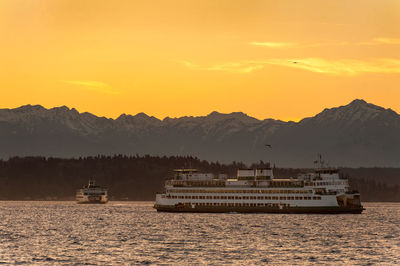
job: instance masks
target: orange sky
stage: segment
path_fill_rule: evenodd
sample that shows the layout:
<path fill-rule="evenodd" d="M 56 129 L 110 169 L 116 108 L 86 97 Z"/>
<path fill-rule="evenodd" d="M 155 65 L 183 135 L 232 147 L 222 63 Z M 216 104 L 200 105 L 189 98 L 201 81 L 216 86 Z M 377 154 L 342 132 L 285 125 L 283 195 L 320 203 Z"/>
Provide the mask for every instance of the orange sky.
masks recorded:
<path fill-rule="evenodd" d="M 63 0 L 2 0 L 0 7 L 0 108 L 11 108 L 26 104 L 40 104 L 46 107 L 65 105 L 107 117 L 116 117 L 122 113 L 136 114 L 141 111 L 159 118 L 189 115 L 205 115 L 214 110 L 221 112 L 241 111 L 260 119 L 269 118 L 295 120 L 318 113 L 324 108 L 346 104 L 355 98 L 362 98 L 368 101 L 400 112 L 400 0 L 373 0 L 333 1 L 309 0 L 251 1 L 219 0 L 147 1 Z"/>

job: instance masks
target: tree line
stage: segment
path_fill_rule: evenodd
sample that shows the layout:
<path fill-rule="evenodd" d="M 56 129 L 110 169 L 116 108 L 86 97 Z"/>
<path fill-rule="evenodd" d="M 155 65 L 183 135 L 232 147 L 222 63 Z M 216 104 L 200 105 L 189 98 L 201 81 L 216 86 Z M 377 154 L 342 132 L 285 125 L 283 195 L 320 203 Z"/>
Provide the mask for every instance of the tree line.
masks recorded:
<path fill-rule="evenodd" d="M 188 168 L 195 168 L 203 172 L 210 172 L 216 174 L 225 173 L 232 177 L 236 175 L 237 168 L 249 168 L 264 167 L 268 164 L 261 161 L 248 166 L 241 162 L 233 162 L 229 164 L 222 164 L 218 162 L 210 162 L 191 156 L 152 156 L 146 155 L 127 156 L 123 155 L 107 156 L 101 155 L 69 159 L 45 157 L 13 157 L 6 160 L 0 160 L 0 200 L 74 200 L 75 191 L 87 183 L 90 178 L 94 178 L 98 184 L 109 188 L 110 200 L 154 200 L 156 192 L 163 189 L 164 181 L 172 176 L 173 169 Z M 400 201 L 400 168 L 342 168 L 341 173 L 350 179 L 352 186 L 359 190 L 363 201 Z M 277 168 L 274 171 L 275 176 L 284 178 L 293 177 L 302 172 L 307 172 L 313 169 Z"/>

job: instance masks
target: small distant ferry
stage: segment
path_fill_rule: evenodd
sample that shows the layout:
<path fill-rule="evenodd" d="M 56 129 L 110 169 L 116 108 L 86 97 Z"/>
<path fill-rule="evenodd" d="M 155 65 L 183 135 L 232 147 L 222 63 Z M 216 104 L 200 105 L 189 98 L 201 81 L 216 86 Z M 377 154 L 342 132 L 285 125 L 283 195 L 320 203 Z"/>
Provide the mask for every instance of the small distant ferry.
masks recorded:
<path fill-rule="evenodd" d="M 94 179 L 90 179 L 88 185 L 87 185 L 82 188 L 77 190 L 76 193 L 76 199 L 77 203 L 81 204 L 90 203 L 98 203 L 103 204 L 108 202 L 108 193 L 107 189 L 99 186 L 95 184 L 95 180 Z"/>
<path fill-rule="evenodd" d="M 340 176 L 337 169 L 320 168 L 310 173 L 301 174 L 296 178 L 284 179 L 274 178 L 272 168 L 268 167 L 264 169 L 238 169 L 236 178 L 230 180 L 225 174 L 217 177 L 210 173 L 201 173 L 194 169 L 176 169 L 173 179 L 166 181 L 164 191 L 156 194 L 156 202 L 154 206 L 157 211 L 174 212 L 229 212 L 252 213 L 313 213 L 330 214 L 347 213 L 360 214 L 364 210 L 360 200 L 360 194 L 349 187 L 348 179 Z"/>

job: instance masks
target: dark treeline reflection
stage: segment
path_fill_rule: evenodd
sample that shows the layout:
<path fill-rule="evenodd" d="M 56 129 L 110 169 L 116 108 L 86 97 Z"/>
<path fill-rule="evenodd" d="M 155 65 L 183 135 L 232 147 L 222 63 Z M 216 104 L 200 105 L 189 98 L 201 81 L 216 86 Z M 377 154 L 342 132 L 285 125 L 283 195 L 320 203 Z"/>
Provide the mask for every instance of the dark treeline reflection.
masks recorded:
<path fill-rule="evenodd" d="M 244 168 L 249 167 L 239 161 L 228 164 L 221 164 L 217 162 L 210 162 L 189 156 L 172 156 L 168 157 L 148 156 L 128 156 L 119 155 L 115 156 L 99 156 L 74 159 L 68 159 L 37 157 L 16 157 L 0 161 L 0 200 L 70 200 L 74 199 L 75 190 L 86 184 L 89 178 L 94 177 L 98 184 L 109 188 L 109 192 L 111 200 L 153 200 L 156 192 L 162 190 L 164 180 L 172 175 L 172 170 L 179 168 L 195 168 L 205 172 L 220 173 L 226 173 L 230 176 L 235 176 L 237 168 Z M 340 173 L 349 177 L 351 184 L 361 192 L 363 201 L 400 201 L 400 168 L 343 168 Z M 310 169 L 275 168 L 274 172 L 276 177 L 294 177 L 301 172 L 310 171 Z M 250 166 L 251 167 L 265 166 L 264 161 Z"/>

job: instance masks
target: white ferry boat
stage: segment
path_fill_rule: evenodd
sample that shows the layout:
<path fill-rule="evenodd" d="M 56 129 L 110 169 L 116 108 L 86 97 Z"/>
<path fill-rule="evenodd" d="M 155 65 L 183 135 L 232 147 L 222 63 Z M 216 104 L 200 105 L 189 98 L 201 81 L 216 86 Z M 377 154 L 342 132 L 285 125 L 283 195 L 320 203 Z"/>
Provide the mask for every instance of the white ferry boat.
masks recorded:
<path fill-rule="evenodd" d="M 364 210 L 360 200 L 360 194 L 356 191 L 351 191 L 347 179 L 341 177 L 336 169 L 316 169 L 313 173 L 301 174 L 296 178 L 284 179 L 274 178 L 272 168 L 264 169 L 248 169 L 238 170 L 236 179 L 228 179 L 225 174 L 217 177 L 210 173 L 201 173 L 194 169 L 185 169 L 175 170 L 174 178 L 166 181 L 164 192 L 156 194 L 156 202 L 154 206 L 158 211 L 175 212 L 240 212 L 247 213 L 251 212 L 264 213 L 348 213 L 360 214 Z"/>
<path fill-rule="evenodd" d="M 90 179 L 88 185 L 87 185 L 82 188 L 77 190 L 76 193 L 76 199 L 77 203 L 83 204 L 86 203 L 103 203 L 103 204 L 108 202 L 108 193 L 107 189 L 99 186 L 95 184 L 95 180 L 94 179 Z"/>

